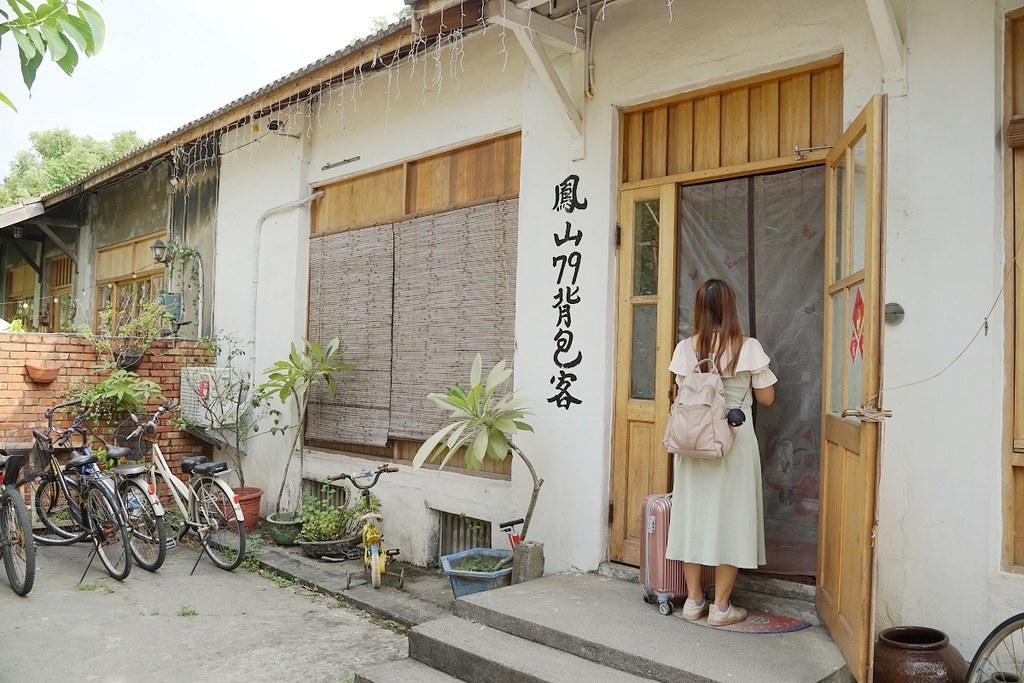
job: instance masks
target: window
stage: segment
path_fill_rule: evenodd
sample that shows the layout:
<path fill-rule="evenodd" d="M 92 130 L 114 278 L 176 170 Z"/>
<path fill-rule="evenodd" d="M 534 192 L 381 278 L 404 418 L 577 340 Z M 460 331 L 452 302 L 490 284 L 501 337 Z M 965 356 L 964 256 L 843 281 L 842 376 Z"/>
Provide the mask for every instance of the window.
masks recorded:
<path fill-rule="evenodd" d="M 338 395 L 331 400 L 318 386 L 310 402 L 306 437 L 310 443 L 380 457 L 410 461 L 420 442 L 449 420 L 447 415 L 425 400 L 426 394 L 468 379 L 468 371 L 478 351 L 487 367 L 501 359 L 512 360 L 514 349 L 515 258 L 518 217 L 519 134 L 515 134 L 334 184 L 314 207 L 314 228 L 310 243 L 309 338 L 325 342 L 338 335 L 344 347 L 346 360 L 356 366 L 339 384 Z M 506 476 L 510 473 L 509 459 L 502 463 L 485 462 L 484 470 Z M 359 195 L 358 210 L 348 200 Z"/>
<path fill-rule="evenodd" d="M 18 319 L 23 323 L 26 330 L 32 329 L 33 320 L 35 316 L 35 292 L 36 278 L 34 269 L 28 264 L 9 269 L 7 280 L 7 298 L 4 317 L 10 322 Z"/>
<path fill-rule="evenodd" d="M 98 328 L 105 314 L 111 317 L 111 332 L 116 333 L 119 325 L 133 318 L 141 305 L 154 300 L 164 286 L 164 266 L 154 263 L 150 246 L 156 238 L 166 239 L 164 233 L 157 233 L 97 251 L 97 267 L 94 329 Z"/>
<path fill-rule="evenodd" d="M 49 265 L 49 304 L 44 306 L 40 316 L 42 325 L 43 313 L 46 313 L 46 321 L 50 332 L 70 332 L 74 330 L 73 320 L 75 312 L 75 308 L 72 293 L 73 271 L 73 263 L 70 257 L 66 256 L 52 259 Z"/>

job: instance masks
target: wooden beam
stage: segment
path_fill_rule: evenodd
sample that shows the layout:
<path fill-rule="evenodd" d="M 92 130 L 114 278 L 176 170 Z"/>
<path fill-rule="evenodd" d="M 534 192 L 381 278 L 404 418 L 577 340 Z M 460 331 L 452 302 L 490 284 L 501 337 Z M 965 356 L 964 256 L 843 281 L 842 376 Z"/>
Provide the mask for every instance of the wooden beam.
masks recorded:
<path fill-rule="evenodd" d="M 75 253 L 51 230 L 50 226 L 42 222 L 35 222 L 39 229 L 54 242 L 60 250 L 64 252 L 77 267 L 77 258 Z"/>
<path fill-rule="evenodd" d="M 539 43 L 536 32 L 521 28 L 514 31 L 528 59 L 544 85 L 554 96 L 560 107 L 561 118 L 576 141 L 582 139 L 583 131 L 583 124 L 582 119 L 553 65 L 543 48 Z"/>
<path fill-rule="evenodd" d="M 541 5 L 548 4 L 551 0 L 520 0 L 515 4 L 518 8 L 526 10 L 530 10 Z"/>
<path fill-rule="evenodd" d="M 37 219 L 22 221 L 27 224 L 31 224 L 42 227 L 45 224 L 52 228 L 67 228 L 80 229 L 78 222 L 70 219 L 64 219 L 44 216 Z"/>
<path fill-rule="evenodd" d="M 516 30 L 527 30 L 536 34 L 546 41 L 571 52 L 583 49 L 585 41 L 583 33 L 572 27 L 566 26 L 526 9 L 521 9 L 508 0 L 488 0 L 484 16 L 487 23 L 497 25 Z"/>
<path fill-rule="evenodd" d="M 8 239 L 7 240 L 23 258 L 27 264 L 31 266 L 36 273 L 40 283 L 42 280 L 42 275 L 41 266 L 35 262 L 34 258 L 22 247 L 18 240 Z"/>
<path fill-rule="evenodd" d="M 887 71 L 902 69 L 904 61 L 904 45 L 898 25 L 896 21 L 890 0 L 865 0 L 867 8 L 882 58 L 883 66 Z"/>

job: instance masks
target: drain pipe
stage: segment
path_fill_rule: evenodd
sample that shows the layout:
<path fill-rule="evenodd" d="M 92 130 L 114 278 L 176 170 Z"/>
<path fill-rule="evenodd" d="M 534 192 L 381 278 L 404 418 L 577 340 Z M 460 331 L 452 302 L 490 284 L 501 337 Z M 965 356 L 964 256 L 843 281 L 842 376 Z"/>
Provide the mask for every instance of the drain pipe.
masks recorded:
<path fill-rule="evenodd" d="M 260 249 L 260 240 L 262 225 L 267 218 L 272 215 L 288 209 L 302 206 L 324 196 L 324 191 L 320 190 L 302 199 L 292 201 L 269 209 L 260 216 L 256 223 L 253 252 L 252 275 L 252 298 L 250 319 L 251 323 L 251 335 L 253 347 L 251 364 L 252 370 L 251 381 L 255 381 L 255 368 L 256 358 L 255 335 L 258 289 L 258 265 Z"/>

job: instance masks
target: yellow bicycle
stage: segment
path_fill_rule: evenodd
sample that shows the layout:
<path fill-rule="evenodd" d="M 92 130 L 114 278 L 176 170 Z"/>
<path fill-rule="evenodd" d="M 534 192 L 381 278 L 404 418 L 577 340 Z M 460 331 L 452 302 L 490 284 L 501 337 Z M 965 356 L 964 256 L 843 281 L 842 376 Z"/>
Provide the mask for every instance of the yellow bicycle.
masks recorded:
<path fill-rule="evenodd" d="M 397 467 L 382 464 L 375 470 L 366 470 L 352 474 L 344 473 L 332 477 L 328 477 L 328 481 L 347 479 L 360 491 L 364 499 L 366 513 L 359 518 L 363 525 L 361 536 L 364 568 L 369 574 L 374 588 L 380 588 L 383 576 L 387 570 L 387 566 L 400 551 L 396 549 L 386 549 L 383 540 L 383 535 L 379 528 L 384 518 L 373 506 L 370 489 L 376 485 L 382 473 L 399 471 Z M 365 485 L 359 483 L 358 479 L 366 479 L 371 477 L 372 481 Z"/>

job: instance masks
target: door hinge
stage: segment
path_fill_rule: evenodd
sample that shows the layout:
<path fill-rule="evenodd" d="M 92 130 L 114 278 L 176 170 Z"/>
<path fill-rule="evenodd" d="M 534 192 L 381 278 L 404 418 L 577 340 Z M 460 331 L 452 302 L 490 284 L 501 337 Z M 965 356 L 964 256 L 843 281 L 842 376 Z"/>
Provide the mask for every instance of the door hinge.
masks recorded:
<path fill-rule="evenodd" d="M 616 250 L 620 246 L 621 242 L 621 229 L 619 225 L 620 224 L 616 224 L 615 229 L 615 244 Z"/>
<path fill-rule="evenodd" d="M 609 525 L 613 523 L 613 518 L 614 502 L 610 500 L 608 504 L 608 521 Z"/>

